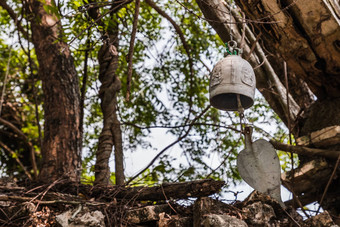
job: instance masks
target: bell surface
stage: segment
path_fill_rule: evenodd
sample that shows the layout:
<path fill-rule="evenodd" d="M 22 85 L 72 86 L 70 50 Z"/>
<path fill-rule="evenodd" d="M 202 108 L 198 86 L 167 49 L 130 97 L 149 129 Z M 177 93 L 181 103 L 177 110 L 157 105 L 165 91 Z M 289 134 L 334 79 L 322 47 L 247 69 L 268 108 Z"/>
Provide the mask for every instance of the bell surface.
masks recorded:
<path fill-rule="evenodd" d="M 251 65 L 245 60 L 241 57 L 237 55 L 229 55 L 217 63 L 213 69 L 211 73 L 209 90 L 210 96 L 210 101 L 211 105 L 218 109 L 228 111 L 238 111 L 238 103 L 237 96 L 240 95 L 240 101 L 242 109 L 247 109 L 253 105 L 256 85 L 256 80 L 254 71 Z"/>

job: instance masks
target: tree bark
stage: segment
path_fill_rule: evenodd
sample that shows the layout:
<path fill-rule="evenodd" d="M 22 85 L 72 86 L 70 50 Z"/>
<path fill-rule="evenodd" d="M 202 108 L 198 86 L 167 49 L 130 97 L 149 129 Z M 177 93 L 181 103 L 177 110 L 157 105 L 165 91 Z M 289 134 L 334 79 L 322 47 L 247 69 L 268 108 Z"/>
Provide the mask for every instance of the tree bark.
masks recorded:
<path fill-rule="evenodd" d="M 324 0 L 318 0 L 309 2 L 288 0 L 277 2 L 279 1 L 261 0 L 256 2 L 255 4 L 248 1 L 242 1 L 236 0 L 237 4 L 245 13 L 249 18 L 255 20 L 254 26 L 259 30 L 263 31 L 263 40 L 267 50 L 273 53 L 279 53 L 286 61 L 290 69 L 294 71 L 297 77 L 304 80 L 312 91 L 318 98 L 335 97 L 340 97 L 340 86 L 339 74 L 340 62 L 339 36 L 340 38 L 339 20 L 334 11 Z M 266 22 L 270 21 L 270 24 L 258 23 L 255 21 Z M 267 18 L 261 20 L 256 18 Z"/>
<path fill-rule="evenodd" d="M 40 172 L 39 179 L 44 182 L 51 182 L 63 176 L 70 181 L 79 181 L 81 166 L 81 148 L 82 142 L 79 129 L 80 115 L 80 105 L 79 84 L 72 56 L 66 43 L 61 41 L 62 35 L 60 21 L 53 15 L 47 13 L 44 9 L 44 4 L 51 5 L 51 1 L 42 2 L 37 0 L 29 0 L 27 7 L 35 17 L 31 21 L 32 37 L 39 64 L 39 73 L 42 83 L 44 98 L 44 112 L 45 116 L 44 123 L 44 136 L 42 148 L 42 167 Z"/>

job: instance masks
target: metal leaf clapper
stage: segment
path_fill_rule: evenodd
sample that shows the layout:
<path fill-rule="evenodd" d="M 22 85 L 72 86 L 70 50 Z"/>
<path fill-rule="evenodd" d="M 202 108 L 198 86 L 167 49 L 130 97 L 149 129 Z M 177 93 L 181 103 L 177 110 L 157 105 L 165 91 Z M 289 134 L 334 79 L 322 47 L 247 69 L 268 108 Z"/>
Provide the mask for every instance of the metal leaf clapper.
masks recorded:
<path fill-rule="evenodd" d="M 258 191 L 269 195 L 273 198 L 278 201 L 281 207 L 285 208 L 285 206 L 281 199 L 281 191 L 280 187 L 281 185 L 280 176 L 281 176 L 279 159 L 273 146 L 267 141 L 262 139 L 252 142 L 252 127 L 245 127 L 244 133 L 245 135 L 245 149 L 240 152 L 237 159 L 237 164 L 238 170 L 241 176 L 245 181 L 248 184 L 253 188 Z"/>

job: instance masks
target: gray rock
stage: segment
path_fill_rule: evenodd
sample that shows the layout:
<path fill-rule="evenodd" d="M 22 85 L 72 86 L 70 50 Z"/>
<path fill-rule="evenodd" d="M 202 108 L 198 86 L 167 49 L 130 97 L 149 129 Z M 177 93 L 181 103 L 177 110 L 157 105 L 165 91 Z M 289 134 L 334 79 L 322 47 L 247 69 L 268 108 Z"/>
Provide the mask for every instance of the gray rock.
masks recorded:
<path fill-rule="evenodd" d="M 251 223 L 253 225 L 267 227 L 271 226 L 270 222 L 271 220 L 276 218 L 276 216 L 274 210 L 270 205 L 261 203 L 262 202 L 256 202 L 247 206 L 242 209 L 242 213 L 246 216 Z"/>
<path fill-rule="evenodd" d="M 90 211 L 85 208 L 83 210 L 81 206 L 77 208 L 76 209 L 67 211 L 61 214 L 56 216 L 56 222 L 60 224 L 63 227 L 104 227 L 105 225 L 104 218 L 105 218 L 101 211 Z"/>
<path fill-rule="evenodd" d="M 328 212 L 329 211 L 325 211 L 322 213 L 317 215 L 310 218 L 306 220 L 305 219 L 305 224 L 309 226 L 320 227 L 338 227 L 338 225 L 335 225 L 335 224 L 332 219 L 332 218 Z"/>
<path fill-rule="evenodd" d="M 207 227 L 247 227 L 248 225 L 243 221 L 234 217 L 224 214 L 223 215 L 213 214 L 209 214 L 204 217 L 202 222 L 202 226 Z"/>

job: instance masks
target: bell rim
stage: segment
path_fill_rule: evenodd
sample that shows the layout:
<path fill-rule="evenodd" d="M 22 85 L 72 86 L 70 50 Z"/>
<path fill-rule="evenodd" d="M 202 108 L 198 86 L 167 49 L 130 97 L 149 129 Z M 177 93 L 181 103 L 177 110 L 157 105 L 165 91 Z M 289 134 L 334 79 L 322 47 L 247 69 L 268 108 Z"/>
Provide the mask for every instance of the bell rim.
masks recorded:
<path fill-rule="evenodd" d="M 218 105 L 215 104 L 213 99 L 217 97 L 219 95 L 217 95 L 213 97 L 210 97 L 210 103 L 214 108 L 225 111 L 236 111 L 240 110 L 238 108 L 226 107 L 222 107 Z M 242 105 L 243 110 L 244 109 L 247 109 L 254 105 L 254 99 L 248 96 L 241 94 L 238 95 L 241 95 L 248 99 L 247 105 Z M 227 93 L 229 94 L 233 94 L 237 95 L 238 93 Z M 224 94 L 219 94 L 222 95 Z"/>

